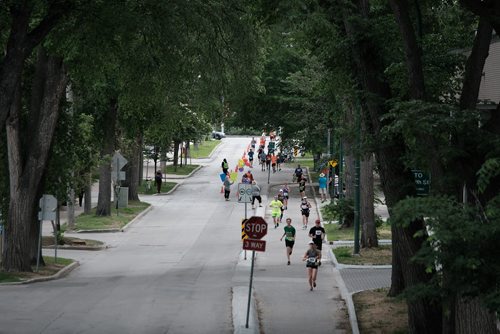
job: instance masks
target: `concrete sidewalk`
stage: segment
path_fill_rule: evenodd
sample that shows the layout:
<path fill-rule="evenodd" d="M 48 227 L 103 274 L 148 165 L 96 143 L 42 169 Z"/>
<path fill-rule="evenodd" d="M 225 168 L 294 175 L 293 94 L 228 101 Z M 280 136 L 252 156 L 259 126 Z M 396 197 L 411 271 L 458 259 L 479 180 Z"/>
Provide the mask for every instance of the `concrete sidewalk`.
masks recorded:
<path fill-rule="evenodd" d="M 292 224 L 296 229 L 296 240 L 294 250 L 291 259 L 291 265 L 287 266 L 287 261 L 284 241 L 279 240 L 283 233 L 284 224 L 275 230 L 270 215 L 270 209 L 266 205 L 266 218 L 270 229 L 265 239 L 267 243 L 266 252 L 258 254 L 255 270 L 254 285 L 260 323 L 262 330 L 266 333 L 350 333 L 348 317 L 344 301 L 342 301 L 334 273 L 334 269 L 329 260 L 326 252 L 323 253 L 323 263 L 318 272 L 317 289 L 311 292 L 308 285 L 306 268 L 302 258 L 308 247 L 309 238 L 308 234 L 309 228 L 313 226 L 314 220 L 318 218 L 311 188 L 307 189 L 307 194 L 313 206 L 307 230 L 302 230 L 302 220 L 298 188 L 291 185 L 290 199 L 283 221 L 287 218 L 292 218 Z M 267 173 L 259 171 L 258 166 L 253 173 L 259 183 L 266 185 L 269 200 L 278 192 L 282 184 L 286 182 L 291 182 L 293 169 L 285 168 L 271 176 L 271 185 L 267 187 Z M 329 249 L 325 243 L 323 249 Z"/>

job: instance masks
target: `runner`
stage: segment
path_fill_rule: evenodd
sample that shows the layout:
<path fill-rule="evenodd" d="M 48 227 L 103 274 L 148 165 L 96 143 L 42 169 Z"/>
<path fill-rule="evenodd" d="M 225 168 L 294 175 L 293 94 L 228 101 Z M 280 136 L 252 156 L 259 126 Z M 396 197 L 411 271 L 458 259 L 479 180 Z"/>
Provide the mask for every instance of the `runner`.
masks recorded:
<path fill-rule="evenodd" d="M 256 208 L 255 207 L 255 200 L 257 199 L 259 202 L 259 207 L 262 207 L 261 202 L 262 204 L 262 199 L 260 193 L 261 189 L 260 188 L 257 184 L 256 181 L 253 181 L 252 184 L 252 209 Z"/>
<path fill-rule="evenodd" d="M 272 154 L 271 157 L 271 161 L 273 173 L 276 173 L 277 160 L 277 156 L 274 154 Z"/>
<path fill-rule="evenodd" d="M 265 171 L 266 163 L 266 155 L 263 149 L 261 149 L 261 152 L 259 154 L 259 158 L 261 166 L 261 171 Z"/>
<path fill-rule="evenodd" d="M 316 286 L 316 282 L 318 267 L 317 262 L 320 257 L 320 252 L 316 248 L 316 246 L 313 241 L 309 241 L 309 248 L 304 255 L 303 260 L 306 261 L 306 265 L 308 273 L 308 280 L 311 292 Z"/>
<path fill-rule="evenodd" d="M 228 174 L 229 165 L 228 164 L 227 160 L 224 158 L 221 164 L 222 170 L 222 171 L 224 174 Z"/>
<path fill-rule="evenodd" d="M 321 253 L 322 249 L 322 245 L 326 234 L 325 230 L 321 225 L 321 221 L 318 219 L 316 219 L 315 224 L 316 225 L 312 227 L 309 232 L 309 237 L 313 239 L 312 240 L 316 246 L 317 250 Z M 320 257 L 318 262 L 318 266 L 321 266 L 321 257 Z"/>
<path fill-rule="evenodd" d="M 296 230 L 295 229 L 291 224 L 292 221 L 290 217 L 286 219 L 286 224 L 287 224 L 284 228 L 284 233 L 280 240 L 281 241 L 282 241 L 284 236 L 285 238 L 285 242 L 287 258 L 287 265 L 290 265 L 290 257 L 292 253 L 294 245 L 295 239 Z"/>
<path fill-rule="evenodd" d="M 250 170 L 248 170 L 246 174 L 248 179 L 249 179 L 250 182 L 248 183 L 252 183 L 254 181 L 254 177 Z"/>
<path fill-rule="evenodd" d="M 249 162 L 251 167 L 253 167 L 254 153 L 254 152 L 251 148 L 249 152 L 248 151 L 248 156 Z"/>
<path fill-rule="evenodd" d="M 246 173 L 244 174 L 243 175 L 241 181 L 241 183 L 246 184 L 251 184 L 251 182 L 249 178 L 248 179 L 248 174 Z"/>
<path fill-rule="evenodd" d="M 231 182 L 230 177 L 228 176 L 226 176 L 224 183 L 224 196 L 226 201 L 229 201 L 230 191 L 230 189 L 231 185 L 235 182 Z"/>
<path fill-rule="evenodd" d="M 321 198 L 321 202 L 324 203 L 327 199 L 327 181 L 328 181 L 326 176 L 324 173 L 320 173 L 318 181 L 319 181 L 319 191 Z"/>
<path fill-rule="evenodd" d="M 311 205 L 307 199 L 308 198 L 304 196 L 301 201 L 301 202 L 300 206 L 303 219 L 303 227 L 301 227 L 305 230 L 306 228 L 307 230 L 308 220 L 310 212 Z"/>
<path fill-rule="evenodd" d="M 303 171 L 299 164 L 294 172 L 294 182 L 300 182 L 303 174 Z"/>
<path fill-rule="evenodd" d="M 271 154 L 268 153 L 266 156 L 266 170 L 270 170 L 271 164 Z"/>
<path fill-rule="evenodd" d="M 273 201 L 271 201 L 269 205 L 272 210 L 272 213 L 271 213 L 275 227 L 276 229 L 279 225 L 279 221 L 281 214 L 281 207 L 283 206 L 282 202 L 278 200 L 278 196 L 275 196 Z"/>
<path fill-rule="evenodd" d="M 282 189 L 280 189 L 278 195 L 278 200 L 282 203 L 284 203 L 284 194 Z M 281 224 L 284 213 L 285 209 L 284 204 L 281 208 L 280 222 Z"/>
<path fill-rule="evenodd" d="M 302 176 L 299 182 L 299 188 L 300 196 L 305 197 L 305 192 L 307 179 L 306 178 Z"/>
<path fill-rule="evenodd" d="M 283 205 L 284 203 L 284 208 L 286 211 L 289 198 L 289 194 L 290 190 L 287 183 L 285 183 L 282 189 L 283 189 L 284 200 Z"/>

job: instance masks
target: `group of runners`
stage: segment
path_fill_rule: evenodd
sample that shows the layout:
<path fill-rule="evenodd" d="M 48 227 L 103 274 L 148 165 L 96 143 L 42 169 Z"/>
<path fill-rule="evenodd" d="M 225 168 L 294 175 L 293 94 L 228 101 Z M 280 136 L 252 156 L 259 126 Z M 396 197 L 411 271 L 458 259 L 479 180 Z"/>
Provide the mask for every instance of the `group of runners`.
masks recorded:
<path fill-rule="evenodd" d="M 309 229 L 308 235 L 310 239 L 307 250 L 301 259 L 306 262 L 308 281 L 310 290 L 313 291 L 316 286 L 318 269 L 321 265 L 321 258 L 322 246 L 326 234 L 324 229 L 321 225 L 321 221 L 317 219 L 313 227 Z M 284 183 L 269 204 L 275 229 L 277 229 L 282 221 L 285 212 L 288 208 L 288 204 L 290 196 L 290 188 L 288 183 Z M 306 195 L 306 185 L 308 180 L 304 175 L 303 169 L 298 165 L 293 174 L 293 182 L 297 182 L 300 195 L 300 209 L 302 217 L 302 230 L 308 230 L 308 222 L 312 206 Z M 262 137 L 259 144 L 259 148 L 257 152 L 262 171 L 272 168 L 274 173 L 277 170 L 281 170 L 280 161 L 277 156 L 264 153 L 266 139 Z M 280 241 L 285 240 L 285 244 L 287 261 L 287 265 L 291 265 L 291 257 L 295 243 L 296 234 L 296 230 L 292 223 L 292 219 L 288 217 Z M 241 183 L 252 184 L 252 208 L 256 208 L 256 201 L 261 208 L 262 205 L 261 189 L 254 177 L 250 169 L 242 175 Z M 224 159 L 221 165 L 223 172 L 228 174 L 224 182 L 224 193 L 227 202 L 229 199 L 230 188 L 233 183 L 229 177 L 227 160 Z M 252 169 L 254 158 L 257 141 L 253 137 L 247 150 L 248 160 Z M 321 193 L 323 201 L 323 194 Z"/>

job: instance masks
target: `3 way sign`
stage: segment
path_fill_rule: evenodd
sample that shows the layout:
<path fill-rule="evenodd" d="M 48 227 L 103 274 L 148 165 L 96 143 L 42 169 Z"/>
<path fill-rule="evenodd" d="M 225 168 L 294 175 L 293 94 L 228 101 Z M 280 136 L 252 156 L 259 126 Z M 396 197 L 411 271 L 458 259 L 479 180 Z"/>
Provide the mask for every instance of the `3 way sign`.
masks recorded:
<path fill-rule="evenodd" d="M 262 217 L 254 216 L 244 222 L 244 233 L 247 238 L 243 240 L 243 249 L 246 250 L 259 251 L 264 252 L 266 248 L 266 241 L 259 240 L 267 234 L 268 228 L 268 224 Z"/>

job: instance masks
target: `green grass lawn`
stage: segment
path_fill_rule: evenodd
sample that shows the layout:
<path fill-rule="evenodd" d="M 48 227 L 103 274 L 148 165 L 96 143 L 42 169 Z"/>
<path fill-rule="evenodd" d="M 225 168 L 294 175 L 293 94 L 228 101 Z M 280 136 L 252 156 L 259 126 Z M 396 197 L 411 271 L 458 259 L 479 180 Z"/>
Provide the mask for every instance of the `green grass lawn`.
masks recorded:
<path fill-rule="evenodd" d="M 138 192 L 138 194 L 144 194 L 148 195 L 155 194 L 156 192 L 156 186 L 154 180 L 150 180 L 152 181 L 149 181 L 150 184 L 148 188 L 148 181 L 143 181 L 143 184 L 139 187 Z M 166 193 L 172 189 L 178 183 L 174 182 L 164 182 L 166 181 L 162 182 L 161 193 Z"/>
<path fill-rule="evenodd" d="M 287 164 L 287 166 L 296 168 L 299 163 L 302 168 L 308 167 L 312 170 L 314 166 L 314 160 L 311 158 L 295 158 L 294 162 L 290 163 Z"/>
<path fill-rule="evenodd" d="M 119 209 L 119 214 L 117 217 L 113 202 L 112 204 L 112 212 L 111 216 L 101 217 L 95 216 L 95 208 L 93 209 L 91 214 L 83 214 L 76 217 L 75 226 L 75 230 L 96 230 L 103 229 L 122 228 L 140 213 L 151 205 L 144 202 L 130 201 L 128 207 Z"/>
<path fill-rule="evenodd" d="M 343 264 L 362 265 L 390 265 L 392 261 L 392 253 L 390 245 L 382 245 L 378 247 L 368 248 L 361 248 L 359 256 L 354 256 L 353 253 L 354 247 L 343 247 L 333 248 L 333 251 L 338 262 Z"/>
<path fill-rule="evenodd" d="M 212 152 L 221 142 L 220 140 L 206 140 L 199 144 L 197 150 L 193 147 L 190 151 L 191 158 L 195 159 L 204 158 L 208 158 Z"/>
<path fill-rule="evenodd" d="M 342 240 L 354 240 L 354 227 L 338 229 L 338 224 L 325 224 L 324 227 L 327 233 L 327 237 L 329 241 Z M 377 230 L 379 240 L 380 239 L 391 239 L 391 230 L 389 224 L 382 224 Z"/>
<path fill-rule="evenodd" d="M 74 262 L 74 260 L 65 258 L 57 257 L 57 263 L 54 262 L 54 256 L 42 256 L 45 262 L 45 266 L 40 267 L 39 272 L 6 272 L 0 271 L 0 283 L 19 282 L 34 278 L 54 275 L 56 273 L 64 267 Z M 32 269 L 35 270 L 35 266 L 32 266 Z"/>
<path fill-rule="evenodd" d="M 184 165 L 181 167 L 180 165 L 175 169 L 176 168 L 172 165 L 168 165 L 165 169 L 165 173 L 167 174 L 180 175 L 188 175 L 200 165 L 193 164 L 191 165 L 187 164 L 189 165 Z"/>

